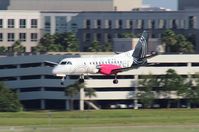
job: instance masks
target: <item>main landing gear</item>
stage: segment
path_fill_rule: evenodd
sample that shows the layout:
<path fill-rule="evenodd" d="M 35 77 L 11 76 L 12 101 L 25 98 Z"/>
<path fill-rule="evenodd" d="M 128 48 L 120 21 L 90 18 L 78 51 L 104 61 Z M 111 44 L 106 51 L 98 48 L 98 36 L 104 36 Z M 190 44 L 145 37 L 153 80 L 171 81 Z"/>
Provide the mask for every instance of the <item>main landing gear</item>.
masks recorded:
<path fill-rule="evenodd" d="M 84 83 L 84 75 L 82 74 L 81 76 L 80 74 L 79 83 Z M 66 76 L 62 77 L 60 84 L 63 85 L 64 85 L 64 83 L 65 79 L 69 76 Z"/>
<path fill-rule="evenodd" d="M 115 74 L 115 79 L 113 80 L 113 84 L 118 84 L 117 74 Z"/>
<path fill-rule="evenodd" d="M 80 74 L 79 83 L 84 83 L 84 75 L 82 74 L 81 76 Z M 115 79 L 113 80 L 113 84 L 118 84 L 119 80 L 118 82 L 117 75 L 115 73 Z M 63 85 L 64 85 L 64 82 L 67 77 L 68 76 L 63 76 L 65 77 L 62 77 L 60 84 Z"/>
<path fill-rule="evenodd" d="M 116 79 L 114 79 L 113 82 L 114 84 L 118 84 L 118 80 Z"/>
<path fill-rule="evenodd" d="M 84 83 L 84 76 L 85 75 L 81 74 L 79 79 L 79 83 Z"/>

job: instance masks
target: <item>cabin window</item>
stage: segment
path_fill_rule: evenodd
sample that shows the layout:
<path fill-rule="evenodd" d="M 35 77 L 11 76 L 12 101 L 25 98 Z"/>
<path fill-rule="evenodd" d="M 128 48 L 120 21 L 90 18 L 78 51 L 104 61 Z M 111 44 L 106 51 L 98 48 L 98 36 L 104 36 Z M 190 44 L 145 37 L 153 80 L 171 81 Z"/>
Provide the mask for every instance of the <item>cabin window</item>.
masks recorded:
<path fill-rule="evenodd" d="M 73 64 L 69 61 L 63 61 L 59 64 L 64 65 L 71 65 Z"/>

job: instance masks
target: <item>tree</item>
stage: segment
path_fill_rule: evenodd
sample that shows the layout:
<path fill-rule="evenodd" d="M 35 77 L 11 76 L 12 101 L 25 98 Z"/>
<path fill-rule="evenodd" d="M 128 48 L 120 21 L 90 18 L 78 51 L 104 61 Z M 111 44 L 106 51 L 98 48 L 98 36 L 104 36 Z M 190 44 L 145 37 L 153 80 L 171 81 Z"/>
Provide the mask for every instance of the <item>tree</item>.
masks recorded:
<path fill-rule="evenodd" d="M 196 75 L 195 81 L 196 83 L 195 87 L 193 84 L 194 79 L 193 81 L 191 78 L 186 82 L 185 87 L 180 87 L 182 88 L 178 89 L 178 95 L 186 99 L 187 99 L 187 107 L 190 108 L 191 108 L 191 104 L 194 103 L 198 103 L 199 101 L 199 75 Z"/>
<path fill-rule="evenodd" d="M 74 84 L 67 86 L 67 88 L 65 90 L 65 95 L 70 97 L 70 109 L 73 110 L 74 108 L 74 97 L 78 95 L 80 91 L 81 88 L 85 88 L 85 87 L 84 83 L 80 83 L 79 81 L 75 82 Z"/>
<path fill-rule="evenodd" d="M 150 108 L 155 98 L 155 93 L 154 95 L 153 89 L 156 85 L 156 87 L 158 86 L 158 82 L 157 78 L 156 78 L 152 75 L 151 74 L 147 76 L 143 76 L 145 77 L 140 81 L 139 82 L 139 83 L 142 87 L 141 92 L 140 90 L 137 94 L 138 99 L 139 97 L 141 104 L 142 102 L 145 108 Z"/>
<path fill-rule="evenodd" d="M 49 52 L 49 51 L 53 52 L 57 52 L 61 50 L 62 49 L 64 48 L 60 45 L 55 43 L 56 41 L 57 38 L 58 40 L 58 34 L 52 35 L 51 35 L 47 33 L 47 34 L 44 35 L 40 40 L 39 44 L 35 47 L 34 46 L 33 51 L 38 52 Z"/>
<path fill-rule="evenodd" d="M 67 51 L 72 52 L 79 51 L 79 43 L 74 33 L 61 33 L 59 34 L 57 33 L 53 35 L 47 34 L 46 34 L 41 38 L 39 43 L 38 46 L 37 46 L 33 48 L 34 50 L 32 51 L 41 52 L 65 52 Z"/>
<path fill-rule="evenodd" d="M 193 44 L 187 40 L 185 36 L 181 34 L 175 34 L 175 32 L 171 30 L 167 30 L 163 33 L 162 42 L 165 43 L 166 47 L 166 52 L 173 52 L 177 53 L 175 52 L 182 53 L 192 53 L 194 52 L 193 48 Z"/>
<path fill-rule="evenodd" d="M 173 52 L 171 51 L 176 49 L 173 49 L 173 45 L 174 47 L 177 41 L 176 40 L 176 34 L 171 30 L 167 30 L 163 33 L 162 42 L 164 42 L 166 45 L 166 52 Z"/>
<path fill-rule="evenodd" d="M 91 45 L 88 49 L 89 52 L 98 52 L 102 51 L 102 49 L 99 42 L 97 41 L 95 41 L 91 43 Z"/>
<path fill-rule="evenodd" d="M 112 52 L 113 48 L 112 49 L 112 44 L 110 43 L 105 43 L 102 47 L 102 51 L 105 52 Z"/>
<path fill-rule="evenodd" d="M 2 54 L 6 53 L 7 49 L 6 47 L 2 46 L 0 48 L 0 54 Z"/>
<path fill-rule="evenodd" d="M 90 98 L 94 96 L 95 98 L 96 96 L 96 94 L 94 89 L 92 88 L 86 88 L 85 91 L 85 96 L 89 97 Z"/>
<path fill-rule="evenodd" d="M 170 108 L 171 104 L 171 99 L 172 101 L 171 94 L 172 96 L 172 91 L 177 91 L 182 88 L 185 88 L 186 87 L 185 80 L 185 79 L 181 77 L 181 76 L 177 74 L 175 70 L 171 69 L 168 69 L 165 76 L 162 78 L 161 82 L 161 86 L 166 94 L 165 97 L 168 99 L 167 108 Z"/>
<path fill-rule="evenodd" d="M 14 112 L 21 111 L 22 109 L 22 105 L 21 105 L 17 96 L 16 93 L 15 93 L 10 90 L 1 82 L 0 83 L 0 111 L 3 112 Z"/>
<path fill-rule="evenodd" d="M 176 41 L 177 41 L 175 45 L 175 50 L 179 52 L 186 53 L 193 53 L 193 46 L 191 42 L 187 41 L 187 40 L 184 35 L 180 34 L 179 34 L 177 35 L 176 36 Z"/>
<path fill-rule="evenodd" d="M 85 96 L 89 97 L 90 100 L 91 98 L 92 97 L 96 97 L 96 94 L 94 89 L 92 88 L 85 88 Z M 90 109 L 90 104 L 89 107 L 88 109 Z"/>
<path fill-rule="evenodd" d="M 84 89 L 85 95 L 86 96 L 90 98 L 93 96 L 95 96 L 96 98 L 95 90 L 91 88 L 85 88 L 85 83 L 77 81 L 75 83 L 66 87 L 65 91 L 65 95 L 70 97 L 70 109 L 73 110 L 74 108 L 73 103 L 74 105 L 74 97 L 76 96 L 80 93 L 80 89 Z"/>
<path fill-rule="evenodd" d="M 32 52 L 47 52 L 48 51 L 47 47 L 39 43 L 35 48 L 34 46 Z"/>
<path fill-rule="evenodd" d="M 126 32 L 122 34 L 122 38 L 135 38 L 136 36 L 131 32 Z"/>
<path fill-rule="evenodd" d="M 12 46 L 11 48 L 11 52 L 16 53 L 21 53 L 25 52 L 25 47 L 21 45 L 20 41 L 16 41 Z"/>
<path fill-rule="evenodd" d="M 47 51 L 50 52 L 60 52 L 62 48 L 63 50 L 63 48 L 61 45 L 51 44 L 47 47 Z"/>
<path fill-rule="evenodd" d="M 68 33 L 67 38 L 67 44 L 68 42 L 67 47 L 67 51 L 70 52 L 75 52 L 79 51 L 79 43 L 74 33 Z"/>

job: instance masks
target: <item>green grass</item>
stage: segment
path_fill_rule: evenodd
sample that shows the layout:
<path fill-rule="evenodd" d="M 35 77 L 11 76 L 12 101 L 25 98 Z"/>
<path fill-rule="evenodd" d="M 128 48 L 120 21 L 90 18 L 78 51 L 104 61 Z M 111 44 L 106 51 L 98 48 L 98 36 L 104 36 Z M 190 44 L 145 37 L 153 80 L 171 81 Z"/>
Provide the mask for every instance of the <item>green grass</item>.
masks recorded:
<path fill-rule="evenodd" d="M 62 112 L 50 112 L 46 111 L 30 112 L 24 112 L 10 113 L 8 112 L 0 113 L 0 132 L 94 132 L 92 131 L 99 132 L 199 132 L 199 109 L 158 109 L 156 110 L 111 110 L 89 111 L 84 111 Z"/>
<path fill-rule="evenodd" d="M 147 126 L 142 127 L 138 126 L 126 126 L 128 127 L 121 126 L 109 127 L 105 126 L 107 127 L 13 127 L 0 129 L 0 132 L 198 132 L 199 127 L 197 126 L 184 127 L 184 126 Z"/>
<path fill-rule="evenodd" d="M 39 112 L 26 112 L 10 113 L 4 112 L 6 113 L 0 113 L 0 126 L 34 126 L 32 125 L 46 126 L 50 125 L 51 126 L 111 126 L 124 125 L 128 126 L 157 125 L 197 125 L 199 122 L 199 109 L 163 109 L 159 110 L 111 110 L 89 111 L 85 111 L 63 112 L 45 112 L 47 111 Z"/>

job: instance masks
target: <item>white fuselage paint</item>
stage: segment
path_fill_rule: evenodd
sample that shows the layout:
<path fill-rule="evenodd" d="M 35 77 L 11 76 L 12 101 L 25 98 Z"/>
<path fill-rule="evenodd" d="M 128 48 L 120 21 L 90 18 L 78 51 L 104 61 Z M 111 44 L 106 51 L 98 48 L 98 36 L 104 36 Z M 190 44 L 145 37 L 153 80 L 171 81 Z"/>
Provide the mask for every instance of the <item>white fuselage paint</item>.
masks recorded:
<path fill-rule="evenodd" d="M 96 57 L 96 59 L 93 55 L 93 57 L 85 58 L 66 58 L 60 61 L 60 63 L 54 68 L 52 72 L 56 75 L 58 76 L 75 75 L 93 74 L 95 74 L 99 71 L 97 67 L 101 65 L 102 64 L 111 64 L 121 66 L 122 68 L 129 67 L 131 66 L 133 62 L 133 58 L 132 56 L 133 50 L 131 50 L 131 51 L 123 53 L 116 55 L 104 57 Z"/>

